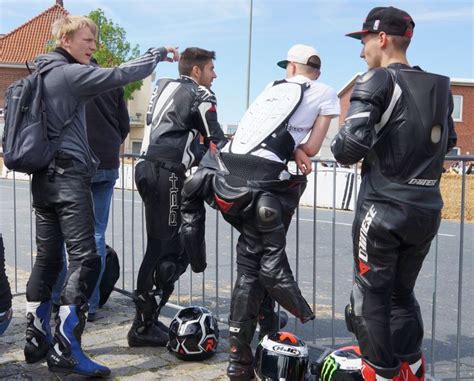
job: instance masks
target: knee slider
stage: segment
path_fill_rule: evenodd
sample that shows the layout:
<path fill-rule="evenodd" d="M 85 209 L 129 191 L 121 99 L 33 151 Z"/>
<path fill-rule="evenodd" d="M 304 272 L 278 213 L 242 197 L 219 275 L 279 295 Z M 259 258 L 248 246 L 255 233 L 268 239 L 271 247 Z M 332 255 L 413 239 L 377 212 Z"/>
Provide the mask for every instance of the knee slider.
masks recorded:
<path fill-rule="evenodd" d="M 256 217 L 257 227 L 259 231 L 264 232 L 270 232 L 282 228 L 283 226 L 282 220 L 281 205 L 279 201 L 273 197 L 266 195 L 262 195 L 258 201 L 256 207 Z"/>
<path fill-rule="evenodd" d="M 173 284 L 176 280 L 177 271 L 177 267 L 175 263 L 171 261 L 165 261 L 159 264 L 158 264 L 154 272 L 154 282 L 157 288 L 162 289 L 166 288 L 168 285 Z"/>
<path fill-rule="evenodd" d="M 208 184 L 210 171 L 205 168 L 201 168 L 193 174 L 187 177 L 185 181 L 183 186 L 182 193 L 183 198 L 192 198 L 197 197 L 201 194 L 206 194 L 206 190 L 208 189 Z"/>

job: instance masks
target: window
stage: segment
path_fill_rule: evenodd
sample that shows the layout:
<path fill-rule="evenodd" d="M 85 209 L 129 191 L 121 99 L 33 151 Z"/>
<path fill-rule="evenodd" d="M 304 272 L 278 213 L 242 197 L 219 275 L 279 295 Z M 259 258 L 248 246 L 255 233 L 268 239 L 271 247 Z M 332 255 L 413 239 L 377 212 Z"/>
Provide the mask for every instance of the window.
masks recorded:
<path fill-rule="evenodd" d="M 460 154 L 460 148 L 456 147 L 453 147 L 447 154 L 447 156 L 459 156 Z"/>
<path fill-rule="evenodd" d="M 463 101 L 463 96 L 461 95 L 453 95 L 454 107 L 452 115 L 454 121 L 462 121 Z"/>
<path fill-rule="evenodd" d="M 142 142 L 138 141 L 133 141 L 132 144 L 132 153 L 135 154 L 140 154 Z"/>

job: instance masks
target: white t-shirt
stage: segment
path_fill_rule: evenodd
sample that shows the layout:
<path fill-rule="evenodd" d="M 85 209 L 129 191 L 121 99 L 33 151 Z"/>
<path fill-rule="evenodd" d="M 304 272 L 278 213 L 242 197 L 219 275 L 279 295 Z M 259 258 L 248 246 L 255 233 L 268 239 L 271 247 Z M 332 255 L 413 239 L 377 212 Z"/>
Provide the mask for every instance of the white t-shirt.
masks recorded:
<path fill-rule="evenodd" d="M 288 131 L 292 136 L 295 142 L 295 149 L 311 131 L 318 116 L 321 115 L 334 115 L 336 116 L 340 114 L 340 104 L 339 99 L 335 90 L 327 85 L 308 78 L 302 75 L 299 75 L 286 79 L 288 82 L 305 83 L 310 83 L 310 87 L 304 91 L 302 101 L 294 113 L 289 120 Z M 282 162 L 280 158 L 271 151 L 264 149 L 259 149 L 251 153 L 254 155 L 275 161 Z M 273 82 L 266 86 L 266 88 L 273 86 Z"/>

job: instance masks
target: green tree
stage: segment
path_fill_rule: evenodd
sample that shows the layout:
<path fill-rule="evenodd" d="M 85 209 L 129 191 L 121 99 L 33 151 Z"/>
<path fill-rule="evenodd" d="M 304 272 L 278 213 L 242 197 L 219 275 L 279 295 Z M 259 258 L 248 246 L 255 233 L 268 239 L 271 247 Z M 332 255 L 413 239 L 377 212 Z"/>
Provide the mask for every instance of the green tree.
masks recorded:
<path fill-rule="evenodd" d="M 140 55 L 139 45 L 132 46 L 126 39 L 126 34 L 125 29 L 106 17 L 103 10 L 99 8 L 91 12 L 86 16 L 90 18 L 98 25 L 98 35 L 97 50 L 94 54 L 94 57 L 100 66 L 105 67 L 112 67 L 117 66 Z M 143 83 L 141 80 L 133 83 L 126 85 L 124 89 L 126 99 L 133 99 L 132 94 L 134 91 L 140 89 Z"/>

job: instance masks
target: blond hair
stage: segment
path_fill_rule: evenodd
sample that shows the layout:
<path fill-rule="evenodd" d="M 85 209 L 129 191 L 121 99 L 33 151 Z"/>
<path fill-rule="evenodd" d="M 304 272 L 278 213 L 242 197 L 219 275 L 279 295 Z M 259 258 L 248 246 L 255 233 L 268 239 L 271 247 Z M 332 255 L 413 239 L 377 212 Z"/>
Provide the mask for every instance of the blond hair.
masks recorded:
<path fill-rule="evenodd" d="M 97 32 L 98 28 L 94 21 L 89 18 L 84 16 L 79 16 L 69 15 L 59 19 L 54 22 L 52 28 L 52 35 L 55 40 L 56 46 L 60 46 L 62 37 L 65 36 L 71 39 L 75 32 L 87 26 L 91 31 L 97 38 Z"/>

